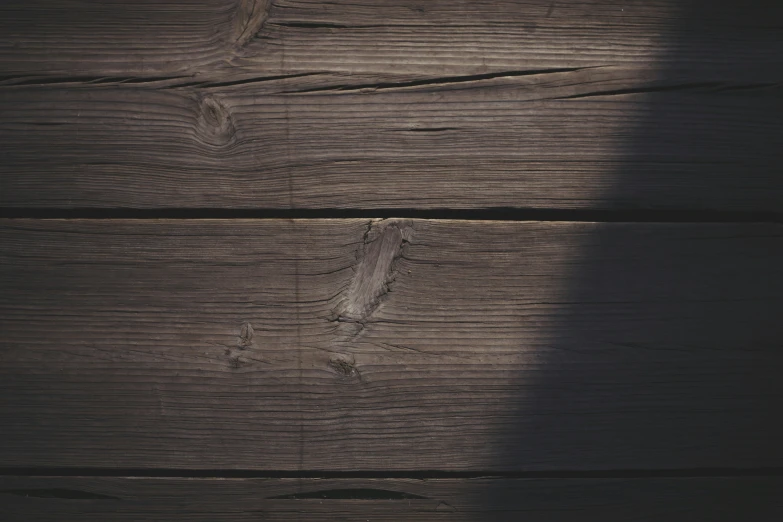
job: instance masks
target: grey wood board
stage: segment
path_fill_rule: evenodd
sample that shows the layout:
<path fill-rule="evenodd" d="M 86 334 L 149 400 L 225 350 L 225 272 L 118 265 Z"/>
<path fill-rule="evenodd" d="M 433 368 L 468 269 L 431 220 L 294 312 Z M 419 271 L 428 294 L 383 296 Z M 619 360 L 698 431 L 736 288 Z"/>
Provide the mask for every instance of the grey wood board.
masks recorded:
<path fill-rule="evenodd" d="M 783 503 L 779 494 L 783 485 L 781 478 L 761 477 L 732 478 L 570 479 L 510 479 L 488 478 L 460 479 L 210 479 L 152 478 L 20 477 L 0 477 L 0 498 L 5 521 L 47 520 L 66 521 L 144 520 L 151 521 L 189 520 L 198 521 L 302 520 L 379 521 L 500 521 L 557 522 L 580 521 L 623 522 L 634 520 L 642 522 L 751 520 L 755 522 L 777 522 L 783 515 Z"/>
<path fill-rule="evenodd" d="M 778 152 L 783 126 L 776 110 L 781 89 L 722 91 L 708 85 L 674 91 L 632 92 L 640 74 L 657 83 L 650 74 L 630 67 L 544 73 L 473 81 L 363 89 L 361 81 L 346 90 L 323 84 L 323 78 L 292 78 L 228 85 L 157 89 L 123 85 L 23 86 L 0 88 L 0 137 L 4 161 L 0 167 L 0 205 L 9 208 L 376 209 L 513 208 L 632 210 L 636 209 L 776 212 L 783 208 L 783 187 Z"/>
<path fill-rule="evenodd" d="M 733 468 L 781 466 L 780 423 L 783 327 L 778 318 L 783 293 L 781 225 L 765 224 L 677 224 L 383 220 L 3 220 L 0 235 L 0 398 L 0 458 L 5 466 L 44 467 L 299 470 L 510 470 Z"/>
<path fill-rule="evenodd" d="M 132 3 L 113 1 L 89 1 L 5 0 L 0 6 L 0 26 L 5 38 L 0 50 L 0 69 L 13 81 L 60 80 L 81 81 L 143 81 L 192 79 L 226 71 L 253 76 L 323 72 L 367 73 L 430 77 L 481 74 L 534 69 L 612 65 L 646 64 L 650 69 L 682 68 L 697 76 L 722 74 L 721 81 L 744 81 L 779 75 L 783 42 L 777 32 L 783 13 L 779 5 L 721 5 L 699 0 L 552 2 L 548 0 L 520 1 L 376 0 L 327 2 L 295 0 L 143 0 Z"/>

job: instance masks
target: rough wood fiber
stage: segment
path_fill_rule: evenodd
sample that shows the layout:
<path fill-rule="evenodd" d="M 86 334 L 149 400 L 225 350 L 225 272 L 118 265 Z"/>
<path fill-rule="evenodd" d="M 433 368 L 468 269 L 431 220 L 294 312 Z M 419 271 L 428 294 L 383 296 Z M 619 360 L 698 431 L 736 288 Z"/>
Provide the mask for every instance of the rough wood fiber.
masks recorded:
<path fill-rule="evenodd" d="M 236 66 L 262 67 L 277 63 L 286 70 L 371 71 L 447 76 L 519 70 L 643 63 L 658 70 L 674 67 L 690 70 L 694 76 L 724 72 L 724 80 L 757 78 L 778 73 L 768 70 L 780 65 L 783 45 L 778 32 L 783 10 L 779 5 L 723 5 L 701 0 L 555 2 L 547 0 L 461 0 L 379 0 L 323 2 L 316 0 L 278 0 L 271 4 L 270 15 L 254 41 L 250 42 L 234 62 Z"/>
<path fill-rule="evenodd" d="M 644 64 L 651 69 L 679 67 L 695 75 L 722 74 L 721 81 L 778 76 L 783 43 L 777 32 L 783 13 L 779 5 L 721 5 L 699 0 L 552 2 L 548 0 L 521 1 L 517 0 L 376 0 L 323 2 L 319 0 L 143 0 L 138 2 L 67 0 L 7 0 L 0 4 L 0 28 L 5 36 L 0 52 L 0 68 L 14 80 L 35 81 L 37 76 L 50 76 L 47 80 L 108 81 L 135 78 L 141 81 L 208 77 L 226 73 L 253 76 L 306 73 L 337 72 L 431 78 L 535 69 L 612 65 Z"/>
<path fill-rule="evenodd" d="M 4 0 L 0 5 L 0 31 L 4 35 L 0 49 L 0 69 L 10 82 L 59 81 L 63 82 L 140 81 L 184 78 L 219 61 L 230 59 L 236 47 L 244 44 L 252 25 L 260 26 L 266 0 L 140 0 L 130 2 L 112 0 Z"/>
<path fill-rule="evenodd" d="M 368 94 L 353 90 L 296 93 L 314 85 L 304 78 L 228 86 L 157 90 L 111 86 L 75 87 L 29 86 L 0 89 L 4 116 L 0 123 L 4 160 L 0 168 L 0 206 L 11 207 L 272 208 L 458 208 L 511 207 L 607 209 L 647 208 L 778 211 L 783 205 L 778 147 L 783 129 L 778 113 L 770 110 L 778 91 L 720 91 L 704 86 L 678 92 L 611 94 L 633 85 L 634 70 L 616 69 L 546 73 L 437 86 L 387 87 Z"/>
<path fill-rule="evenodd" d="M 782 466 L 780 423 L 783 326 L 775 313 L 783 298 L 783 233 L 776 225 L 692 225 L 472 222 L 386 220 L 70 221 L 5 220 L 0 235 L 0 331 L 0 460 L 7 466 L 296 470 L 417 469 L 478 470 L 651 469 Z"/>
<path fill-rule="evenodd" d="M 779 478 L 551 479 L 537 480 L 487 479 L 453 479 L 421 480 L 399 479 L 199 479 L 1 477 L 0 498 L 7 521 L 51 520 L 60 522 L 75 521 L 135 520 L 156 521 L 184 520 L 271 521 L 309 520 L 372 521 L 470 521 L 583 522 L 588 521 L 617 522 L 702 521 L 751 520 L 755 522 L 778 522 L 783 516 L 783 502 L 779 494 L 783 484 Z"/>
<path fill-rule="evenodd" d="M 783 45 L 778 29 L 783 18 L 782 6 L 723 6 L 701 1 L 611 1 L 569 2 L 374 0 L 355 1 L 245 0 L 110 2 L 15 0 L 0 3 L 0 26 L 6 41 L 0 48 L 0 140 L 4 159 L 0 168 L 0 205 L 7 207 L 280 208 L 463 208 L 508 207 L 612 209 L 656 208 L 778 211 L 783 204 L 783 190 L 777 153 L 783 129 L 775 108 L 780 105 Z"/>

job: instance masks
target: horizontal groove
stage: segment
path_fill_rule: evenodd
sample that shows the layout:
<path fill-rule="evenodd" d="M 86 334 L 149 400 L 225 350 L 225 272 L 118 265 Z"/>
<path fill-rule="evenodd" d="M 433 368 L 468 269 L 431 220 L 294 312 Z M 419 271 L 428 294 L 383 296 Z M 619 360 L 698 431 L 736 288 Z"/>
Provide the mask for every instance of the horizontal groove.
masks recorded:
<path fill-rule="evenodd" d="M 575 67 L 525 70 L 513 70 L 490 73 L 432 78 L 398 82 L 382 82 L 358 84 L 337 85 L 326 87 L 320 87 L 283 92 L 283 94 L 305 94 L 323 92 L 358 91 L 363 89 L 382 90 L 427 86 L 445 86 L 455 84 L 481 81 L 512 77 L 531 76 L 572 72 L 588 69 L 600 68 L 602 66 L 592 66 L 590 67 Z"/>
<path fill-rule="evenodd" d="M 198 208 L 154 209 L 113 208 L 92 209 L 88 208 L 0 208 L 0 218 L 13 219 L 140 219 L 144 220 L 167 219 L 334 219 L 367 218 L 402 218 L 444 220 L 512 221 L 622 222 L 627 223 L 783 223 L 783 212 L 708 210 L 665 210 L 661 209 L 599 210 L 491 207 L 492 208 L 465 209 L 367 208 L 357 209 L 326 208 L 314 209 L 244 209 Z"/>
<path fill-rule="evenodd" d="M 83 468 L 33 467 L 31 468 L 0 468 L 0 476 L 107 477 L 178 478 L 268 478 L 335 479 L 465 479 L 488 478 L 511 479 L 613 479 L 650 478 L 698 478 L 721 477 L 783 477 L 783 467 L 741 468 L 638 469 L 598 470 L 507 471 L 384 470 L 366 470 L 344 471 L 312 470 L 293 471 L 279 470 L 205 469 L 157 469 L 135 468 Z"/>

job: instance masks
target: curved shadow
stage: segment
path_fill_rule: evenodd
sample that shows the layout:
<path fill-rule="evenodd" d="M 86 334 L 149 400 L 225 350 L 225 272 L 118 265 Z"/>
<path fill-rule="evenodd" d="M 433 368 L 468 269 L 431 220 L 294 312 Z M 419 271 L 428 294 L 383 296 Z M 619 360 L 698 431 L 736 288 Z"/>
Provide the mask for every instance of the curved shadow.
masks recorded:
<path fill-rule="evenodd" d="M 716 468 L 762 468 L 781 464 L 783 431 L 778 425 L 783 394 L 783 327 L 776 316 L 782 305 L 783 271 L 774 262 L 783 258 L 783 246 L 777 244 L 771 252 L 769 236 L 782 237 L 776 225 L 607 223 L 584 225 L 588 233 L 579 253 L 578 269 L 563 276 L 567 304 L 560 308 L 542 369 L 532 369 L 519 378 L 515 425 L 500 435 L 495 467 L 508 471 L 562 469 L 564 477 L 595 469 L 620 477 L 630 469 L 638 475 L 710 476 Z M 606 209 L 628 209 L 628 202 L 666 201 L 681 209 L 680 201 L 702 198 L 693 211 L 782 209 L 783 181 L 772 191 L 769 180 L 781 172 L 779 148 L 783 142 L 779 111 L 783 95 L 779 80 L 783 67 L 783 7 L 725 6 L 702 0 L 680 1 L 677 26 L 663 30 L 666 53 L 658 58 L 658 76 L 638 94 L 608 93 L 600 99 L 637 112 L 635 126 L 618 145 L 621 159 L 611 190 L 601 198 Z M 780 492 L 751 481 L 745 487 L 723 486 L 719 498 L 699 496 L 696 482 L 664 501 L 679 503 L 663 516 L 681 512 L 684 521 L 696 516 L 701 520 L 778 520 L 783 514 L 771 507 Z M 527 504 L 525 489 L 503 488 L 486 493 L 479 501 L 495 520 L 519 520 L 518 508 Z M 638 507 L 632 499 L 616 498 L 630 517 Z M 617 489 L 618 494 L 633 494 L 641 484 Z M 572 103 L 593 103 L 594 98 L 569 99 Z M 581 520 L 593 520 L 597 513 L 585 512 Z"/>

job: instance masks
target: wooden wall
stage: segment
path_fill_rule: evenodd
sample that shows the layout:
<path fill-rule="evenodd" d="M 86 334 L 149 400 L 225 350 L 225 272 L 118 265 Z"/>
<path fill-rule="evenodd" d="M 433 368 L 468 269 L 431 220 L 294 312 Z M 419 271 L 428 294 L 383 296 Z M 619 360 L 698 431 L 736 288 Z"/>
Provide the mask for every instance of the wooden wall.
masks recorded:
<path fill-rule="evenodd" d="M 783 224 L 783 32 L 783 4 L 723 4 L 694 0 L 552 2 L 539 0 L 7 0 L 0 3 L 0 511 L 1 520 L 273 520 L 778 521 L 783 519 Z"/>

